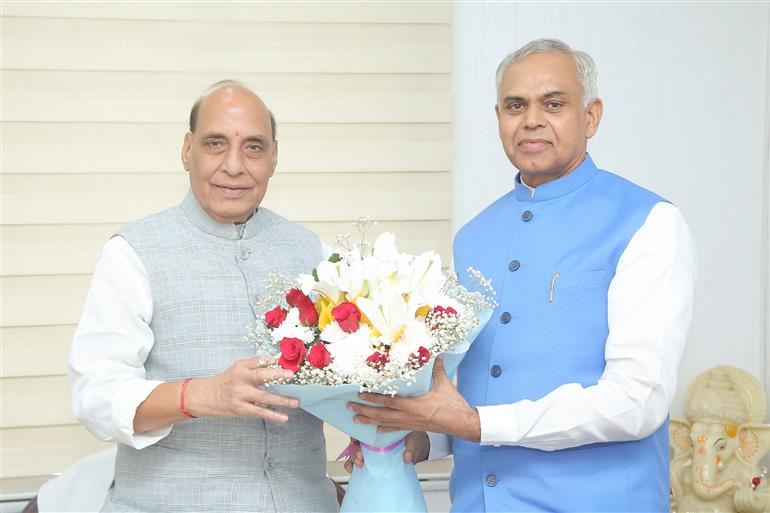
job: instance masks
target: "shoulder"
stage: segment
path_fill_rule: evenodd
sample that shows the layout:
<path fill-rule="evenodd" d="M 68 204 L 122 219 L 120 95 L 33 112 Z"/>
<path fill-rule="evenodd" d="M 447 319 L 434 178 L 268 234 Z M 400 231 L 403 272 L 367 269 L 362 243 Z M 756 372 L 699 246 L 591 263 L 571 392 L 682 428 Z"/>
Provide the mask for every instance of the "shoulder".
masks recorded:
<path fill-rule="evenodd" d="M 179 206 L 176 206 L 144 217 L 130 223 L 117 230 L 115 234 L 120 236 L 133 245 L 137 239 L 161 240 L 160 232 L 169 225 L 169 221 L 180 215 L 181 210 Z"/>
<path fill-rule="evenodd" d="M 264 207 L 260 207 L 260 215 L 264 216 L 265 225 L 265 229 L 270 231 L 272 234 L 287 238 L 304 240 L 319 245 L 321 244 L 319 237 L 312 231 L 304 226 L 295 222 L 291 221 L 280 215 Z"/>
<path fill-rule="evenodd" d="M 592 182 L 596 185 L 606 190 L 615 197 L 621 198 L 634 197 L 644 201 L 655 203 L 666 200 L 656 193 L 637 184 L 613 172 L 600 169 Z"/>

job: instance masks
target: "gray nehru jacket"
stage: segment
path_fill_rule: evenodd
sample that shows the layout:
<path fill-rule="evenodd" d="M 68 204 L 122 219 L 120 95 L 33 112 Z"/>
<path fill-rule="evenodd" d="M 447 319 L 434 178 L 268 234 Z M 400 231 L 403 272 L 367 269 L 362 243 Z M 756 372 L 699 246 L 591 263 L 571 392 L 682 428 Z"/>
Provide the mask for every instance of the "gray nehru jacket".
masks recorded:
<path fill-rule="evenodd" d="M 266 278 L 273 271 L 291 279 L 300 273 L 308 273 L 321 259 L 320 241 L 313 233 L 261 207 L 245 225 L 218 224 L 205 213 L 190 192 L 181 205 L 130 224 L 116 234 L 126 239 L 141 259 L 148 273 L 153 301 L 152 328 L 155 341 L 145 365 L 148 380 L 179 380 L 189 377 L 206 377 L 225 371 L 234 361 L 256 355 L 254 346 L 245 338 L 248 326 L 264 313 L 255 306 L 257 297 L 263 295 Z M 168 436 L 140 451 L 121 444 L 118 449 L 114 485 L 110 490 L 103 510 L 129 512 L 285 512 L 337 511 L 334 489 L 325 475 L 326 453 L 321 421 L 302 410 L 286 410 L 290 421 L 280 425 L 249 417 L 224 418 L 204 417 L 176 424 Z"/>

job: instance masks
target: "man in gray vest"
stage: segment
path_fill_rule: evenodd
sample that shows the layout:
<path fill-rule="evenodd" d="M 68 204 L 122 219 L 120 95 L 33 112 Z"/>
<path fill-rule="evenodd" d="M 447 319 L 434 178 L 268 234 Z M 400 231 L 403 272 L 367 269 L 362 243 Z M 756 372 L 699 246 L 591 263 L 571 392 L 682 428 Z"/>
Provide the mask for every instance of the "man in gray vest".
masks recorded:
<path fill-rule="evenodd" d="M 118 231 L 106 245 L 96 270 L 70 353 L 70 380 L 74 415 L 101 440 L 118 442 L 114 481 L 102 511 L 162 512 L 337 511 L 334 487 L 325 476 L 325 444 L 321 421 L 298 408 L 298 400 L 266 392 L 260 385 L 269 380 L 291 377 L 290 371 L 266 369 L 245 337 L 247 327 L 264 313 L 257 304 L 271 271 L 290 278 L 313 267 L 321 258 L 321 243 L 313 233 L 259 206 L 277 164 L 276 121 L 258 96 L 241 84 L 227 80 L 214 85 L 193 106 L 181 158 L 192 188 L 180 205 L 135 222 Z"/>

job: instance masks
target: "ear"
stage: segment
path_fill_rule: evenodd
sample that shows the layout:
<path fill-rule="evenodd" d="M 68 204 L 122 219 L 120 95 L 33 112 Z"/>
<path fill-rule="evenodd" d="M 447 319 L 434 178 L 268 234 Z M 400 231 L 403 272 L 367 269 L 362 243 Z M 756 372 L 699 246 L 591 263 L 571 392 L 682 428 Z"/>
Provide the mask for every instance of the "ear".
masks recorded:
<path fill-rule="evenodd" d="M 681 456 L 687 456 L 691 453 L 692 449 L 689 436 L 690 432 L 690 425 L 686 420 L 673 418 L 670 420 L 669 431 L 669 442 L 671 447 L 674 451 L 674 458 L 677 458 Z"/>
<path fill-rule="evenodd" d="M 190 170 L 190 153 L 192 142 L 192 135 L 190 132 L 186 132 L 184 139 L 181 154 L 181 158 L 183 165 L 184 169 L 189 172 Z"/>
<path fill-rule="evenodd" d="M 770 450 L 770 425 L 755 423 L 750 423 L 739 426 L 738 437 L 739 442 L 738 453 L 741 458 L 750 463 L 755 464 L 765 454 Z"/>
<path fill-rule="evenodd" d="M 589 139 L 593 137 L 597 131 L 603 114 L 603 103 L 601 99 L 597 98 L 590 103 L 586 109 L 586 139 Z"/>
<path fill-rule="evenodd" d="M 272 170 L 270 174 L 270 178 L 271 177 L 273 176 L 277 166 L 278 154 L 278 141 L 279 140 L 275 139 L 272 144 Z"/>

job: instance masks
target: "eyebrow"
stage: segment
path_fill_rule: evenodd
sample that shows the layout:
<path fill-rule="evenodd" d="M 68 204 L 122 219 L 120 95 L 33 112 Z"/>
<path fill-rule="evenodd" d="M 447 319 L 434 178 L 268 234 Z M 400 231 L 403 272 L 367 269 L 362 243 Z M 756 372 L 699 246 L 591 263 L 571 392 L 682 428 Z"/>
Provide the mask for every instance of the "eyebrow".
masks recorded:
<path fill-rule="evenodd" d="M 566 92 L 556 90 L 558 91 L 553 91 L 548 93 L 543 96 L 543 99 L 549 99 L 558 96 L 566 96 L 567 94 Z"/>
<path fill-rule="evenodd" d="M 251 135 L 244 138 L 244 142 L 259 142 L 264 144 L 268 141 L 267 137 L 255 135 Z M 203 140 L 212 139 L 219 139 L 228 140 L 228 138 L 225 134 L 217 132 L 214 132 L 203 135 Z"/>
<path fill-rule="evenodd" d="M 562 96 L 566 96 L 567 94 L 565 91 L 552 91 L 546 94 L 541 97 L 542 100 L 547 100 L 555 97 Z M 503 99 L 504 104 L 512 101 L 525 102 L 528 100 L 521 96 L 508 96 Z"/>

